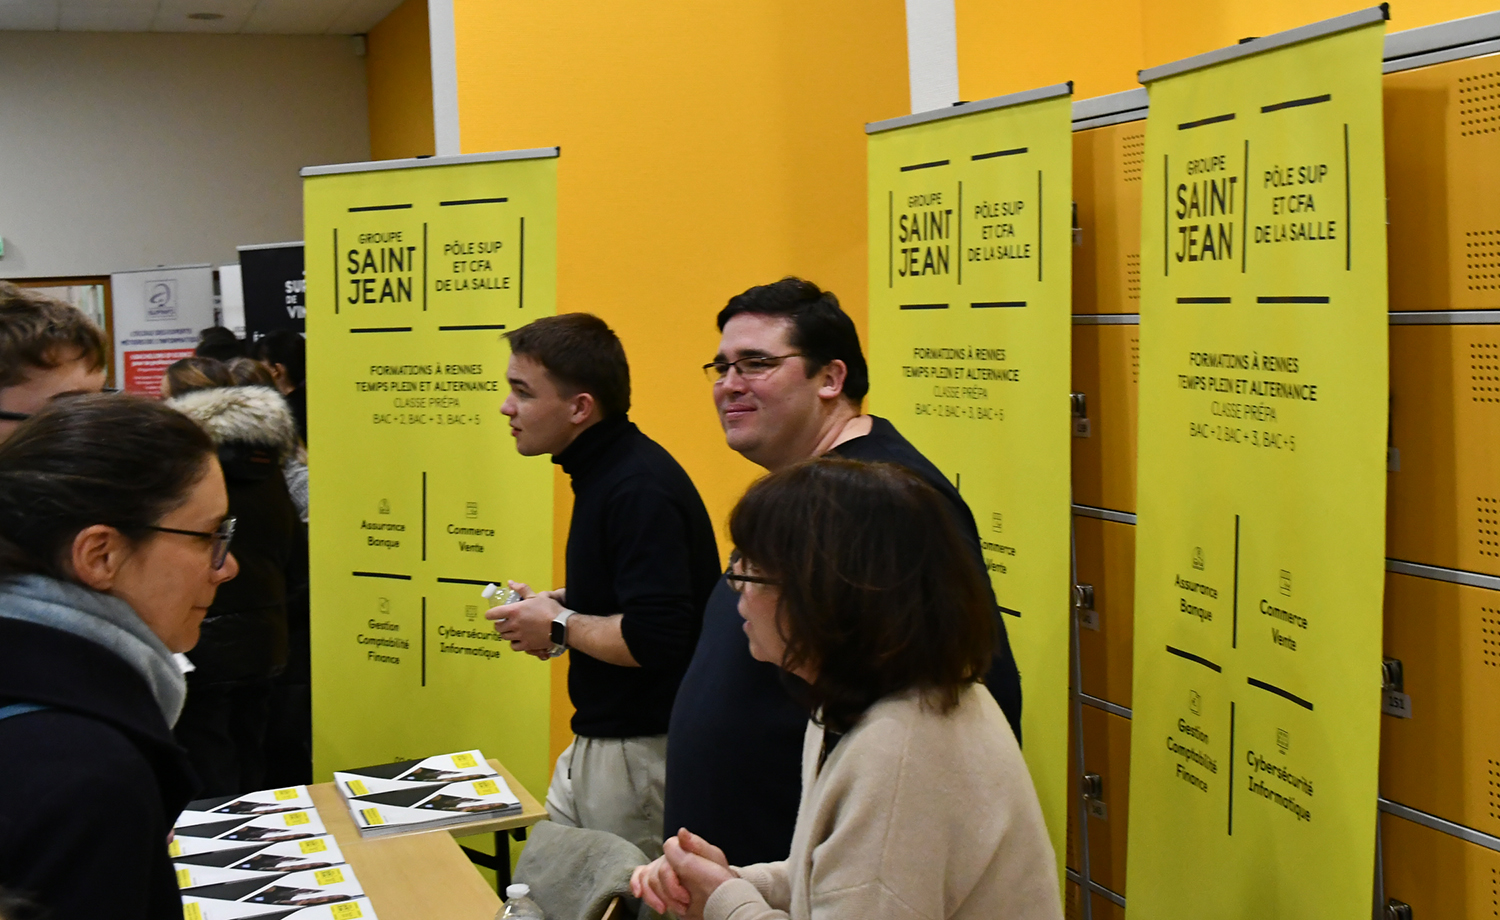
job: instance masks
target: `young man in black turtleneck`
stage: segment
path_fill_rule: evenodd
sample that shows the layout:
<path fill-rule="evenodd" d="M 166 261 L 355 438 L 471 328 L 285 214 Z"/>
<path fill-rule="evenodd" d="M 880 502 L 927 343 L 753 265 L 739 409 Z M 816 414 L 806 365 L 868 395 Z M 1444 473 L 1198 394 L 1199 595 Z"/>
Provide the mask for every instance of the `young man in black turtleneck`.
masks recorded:
<path fill-rule="evenodd" d="M 625 351 L 613 331 L 596 316 L 575 313 L 543 318 L 506 335 L 513 352 L 506 375 L 511 391 L 502 408 L 522 456 L 548 454 L 571 478 L 575 497 L 566 549 L 567 587 L 536 593 L 521 583 L 510 583 L 524 599 L 486 612 L 513 649 L 545 658 L 558 645 L 572 650 L 568 679 L 575 739 L 559 758 L 546 801 L 550 817 L 558 823 L 612 832 L 633 842 L 652 858 L 661 853 L 667 726 L 678 687 L 697 642 L 705 603 L 721 573 L 713 526 L 696 488 L 677 461 L 629 421 L 630 383 Z"/>

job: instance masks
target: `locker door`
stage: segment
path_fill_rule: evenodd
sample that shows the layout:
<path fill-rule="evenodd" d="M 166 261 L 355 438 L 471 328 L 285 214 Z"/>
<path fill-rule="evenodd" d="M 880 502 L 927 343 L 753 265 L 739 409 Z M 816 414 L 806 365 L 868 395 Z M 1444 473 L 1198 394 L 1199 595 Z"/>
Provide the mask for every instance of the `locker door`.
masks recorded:
<path fill-rule="evenodd" d="M 1145 122 L 1141 120 L 1074 132 L 1073 190 L 1078 212 L 1078 237 L 1073 253 L 1073 312 L 1080 314 L 1139 313 L 1139 280 L 1142 169 L 1145 151 Z"/>
<path fill-rule="evenodd" d="M 1500 309 L 1500 170 L 1495 167 L 1500 161 L 1500 59 L 1492 54 L 1390 74 L 1384 78 L 1385 154 L 1388 203 L 1389 298 L 1392 311 Z"/>
<path fill-rule="evenodd" d="M 1136 452 L 1138 403 L 1138 324 L 1074 324 L 1072 341 L 1072 391 L 1084 394 L 1087 424 L 1086 431 L 1075 427 L 1072 449 L 1073 500 L 1077 503 L 1126 512 L 1135 511 Z"/>
<path fill-rule="evenodd" d="M 1389 814 L 1380 815 L 1382 839 L 1384 890 L 1387 899 L 1395 899 L 1410 906 L 1413 920 L 1473 920 L 1495 917 L 1500 903 L 1500 853 L 1493 850 Z"/>
<path fill-rule="evenodd" d="M 1081 661 L 1081 688 L 1084 693 L 1127 708 L 1131 707 L 1135 539 L 1134 525 L 1075 515 L 1075 545 L 1078 583 L 1092 586 L 1094 607 L 1092 617 L 1085 610 L 1080 618 L 1079 641 Z"/>
<path fill-rule="evenodd" d="M 1101 793 L 1097 803 L 1091 803 L 1087 808 L 1090 877 L 1093 882 L 1121 895 L 1125 895 L 1130 733 L 1131 724 L 1129 720 L 1090 706 L 1081 708 L 1086 774 L 1097 774 L 1101 780 Z"/>
<path fill-rule="evenodd" d="M 1386 580 L 1384 655 L 1401 661 L 1403 690 L 1410 698 L 1411 719 L 1382 715 L 1380 789 L 1386 799 L 1500 837 L 1500 674 L 1500 591 L 1388 572 Z"/>
<path fill-rule="evenodd" d="M 1388 477 L 1387 554 L 1392 558 L 1500 576 L 1500 324 L 1475 325 L 1392 325 L 1390 337 L 1391 441 L 1399 454 Z"/>

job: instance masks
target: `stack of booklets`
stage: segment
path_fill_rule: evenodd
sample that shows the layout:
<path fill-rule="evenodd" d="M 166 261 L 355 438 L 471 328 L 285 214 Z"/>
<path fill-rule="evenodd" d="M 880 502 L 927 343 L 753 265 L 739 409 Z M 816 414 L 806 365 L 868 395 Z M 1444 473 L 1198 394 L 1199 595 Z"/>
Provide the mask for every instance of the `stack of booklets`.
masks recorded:
<path fill-rule="evenodd" d="M 374 837 L 451 827 L 520 813 L 522 805 L 503 779 L 478 750 L 473 750 L 334 773 L 335 785 L 345 797 L 355 824 L 363 836 Z"/>
<path fill-rule="evenodd" d="M 377 917 L 359 882 L 333 837 L 327 832 L 304 785 L 191 802 L 178 820 L 168 849 L 182 895 L 185 920 L 231 920 L 237 918 L 316 920 L 363 920 Z"/>

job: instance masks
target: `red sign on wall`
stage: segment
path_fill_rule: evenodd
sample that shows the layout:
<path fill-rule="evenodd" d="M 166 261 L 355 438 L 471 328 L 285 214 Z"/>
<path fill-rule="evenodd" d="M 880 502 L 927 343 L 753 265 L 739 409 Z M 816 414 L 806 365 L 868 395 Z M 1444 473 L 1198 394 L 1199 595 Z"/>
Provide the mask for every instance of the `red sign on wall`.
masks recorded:
<path fill-rule="evenodd" d="M 127 351 L 124 355 L 125 371 L 123 389 L 127 392 L 155 397 L 160 395 L 161 382 L 167 368 L 180 359 L 193 356 L 194 349 L 183 349 Z"/>

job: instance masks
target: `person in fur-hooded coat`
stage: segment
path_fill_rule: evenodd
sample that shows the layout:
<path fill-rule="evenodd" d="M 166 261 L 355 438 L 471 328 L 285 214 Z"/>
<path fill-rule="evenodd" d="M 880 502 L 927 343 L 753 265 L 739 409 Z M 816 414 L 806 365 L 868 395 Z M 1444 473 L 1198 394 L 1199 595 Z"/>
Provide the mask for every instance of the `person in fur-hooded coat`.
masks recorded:
<path fill-rule="evenodd" d="M 200 641 L 188 656 L 196 668 L 188 676 L 187 704 L 174 731 L 204 783 L 204 795 L 232 795 L 261 788 L 265 772 L 265 739 L 273 680 L 287 665 L 287 596 L 306 583 L 306 544 L 300 518 L 282 475 L 282 462 L 297 449 L 296 425 L 280 394 L 268 387 L 236 386 L 192 391 L 170 400 L 169 404 L 196 420 L 214 439 L 225 475 L 230 514 L 238 519 L 230 550 L 239 563 L 239 576 L 221 587 L 203 623 Z"/>

